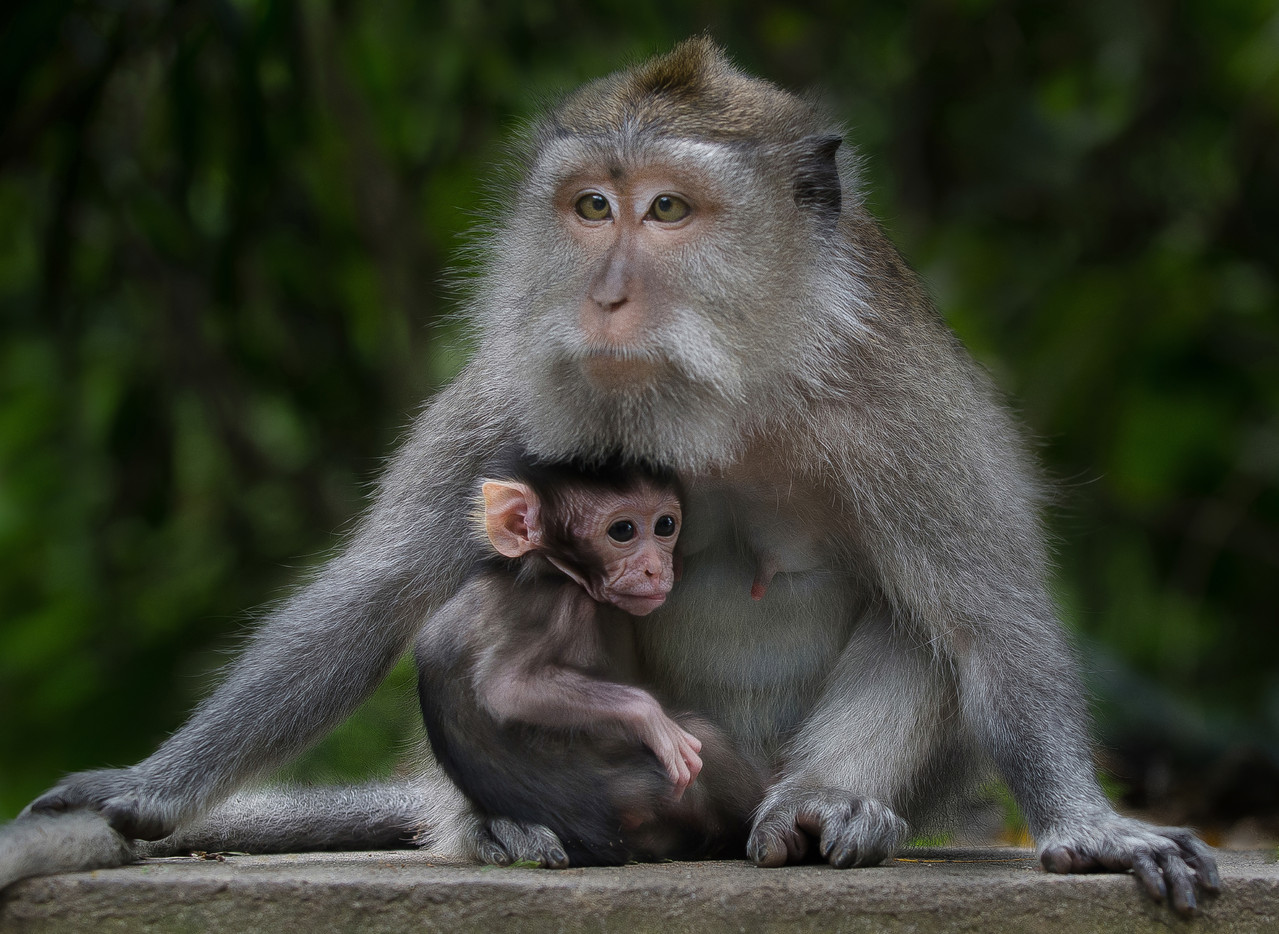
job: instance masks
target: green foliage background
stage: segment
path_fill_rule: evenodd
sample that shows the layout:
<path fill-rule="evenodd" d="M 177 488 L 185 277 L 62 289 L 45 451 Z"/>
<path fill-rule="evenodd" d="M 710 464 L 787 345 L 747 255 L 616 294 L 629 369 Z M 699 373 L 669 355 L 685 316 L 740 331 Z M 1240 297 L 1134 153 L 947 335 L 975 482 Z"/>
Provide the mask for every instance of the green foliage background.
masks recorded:
<path fill-rule="evenodd" d="M 46 0 L 8 5 L 0 20 L 0 817 L 9 815 L 66 769 L 135 762 L 181 722 L 254 616 L 332 548 L 419 402 L 459 367 L 448 272 L 466 268 L 464 231 L 493 208 L 484 191 L 505 139 L 544 98 L 708 28 L 745 67 L 794 88 L 820 87 L 863 153 L 870 201 L 907 255 L 923 270 L 949 320 L 1017 402 L 1064 494 L 1057 514 L 1063 607 L 1084 643 L 1111 742 L 1139 733 L 1184 748 L 1244 741 L 1272 751 L 1279 745 L 1279 640 L 1274 599 L 1279 547 L 1279 16 L 1271 0 L 1080 0 L 1066 5 L 977 0 L 898 2 L 464 2 Z M 321 778 L 386 771 L 416 730 L 404 669 L 359 717 L 292 771 Z"/>

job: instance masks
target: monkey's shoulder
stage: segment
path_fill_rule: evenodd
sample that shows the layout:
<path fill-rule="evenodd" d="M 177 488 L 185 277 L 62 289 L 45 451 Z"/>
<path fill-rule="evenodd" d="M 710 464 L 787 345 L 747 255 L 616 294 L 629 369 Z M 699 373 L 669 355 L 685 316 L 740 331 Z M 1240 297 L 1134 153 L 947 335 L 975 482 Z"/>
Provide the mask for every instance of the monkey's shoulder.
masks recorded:
<path fill-rule="evenodd" d="M 558 573 L 517 573 L 508 567 L 495 564 L 480 569 L 469 578 L 450 603 L 461 607 L 469 622 L 467 628 L 477 636 L 486 639 L 514 636 L 518 638 L 547 638 L 560 631 L 572 631 L 594 626 L 599 606 L 580 586 Z"/>

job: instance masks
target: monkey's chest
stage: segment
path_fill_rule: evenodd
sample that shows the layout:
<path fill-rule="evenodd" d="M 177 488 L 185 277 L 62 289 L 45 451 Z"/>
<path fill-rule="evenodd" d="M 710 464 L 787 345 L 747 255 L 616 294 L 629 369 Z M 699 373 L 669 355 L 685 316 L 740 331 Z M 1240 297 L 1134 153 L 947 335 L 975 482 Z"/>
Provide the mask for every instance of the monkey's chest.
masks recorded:
<path fill-rule="evenodd" d="M 830 524 L 814 521 L 811 500 L 776 495 L 773 491 L 692 483 L 684 531 L 684 571 L 666 606 L 636 626 L 643 669 L 668 704 L 707 714 L 752 749 L 772 757 L 779 743 L 804 720 L 851 631 L 856 606 L 846 575 L 835 573 L 831 547 L 826 541 Z"/>

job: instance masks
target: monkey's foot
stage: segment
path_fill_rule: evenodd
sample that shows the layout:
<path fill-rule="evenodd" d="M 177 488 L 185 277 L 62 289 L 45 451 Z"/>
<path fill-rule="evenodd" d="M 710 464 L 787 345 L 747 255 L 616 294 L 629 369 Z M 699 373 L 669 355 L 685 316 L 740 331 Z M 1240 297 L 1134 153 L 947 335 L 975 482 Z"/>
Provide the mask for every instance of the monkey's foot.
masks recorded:
<path fill-rule="evenodd" d="M 1055 830 L 1042 836 L 1039 845 L 1041 862 L 1048 871 L 1059 873 L 1120 872 L 1130 870 L 1150 896 L 1159 903 L 1168 900 L 1179 914 L 1190 916 L 1198 911 L 1198 894 L 1215 895 L 1220 889 L 1220 878 L 1212 850 L 1185 828 L 1156 827 L 1137 820 L 1111 815 L 1093 824 Z"/>
<path fill-rule="evenodd" d="M 158 798 L 145 792 L 142 778 L 135 769 L 105 769 L 75 773 L 67 776 L 56 786 L 33 801 L 25 811 L 40 814 L 54 814 L 84 809 L 99 812 L 115 830 L 128 839 L 157 840 L 173 832 L 177 824 L 176 809 L 164 806 Z"/>
<path fill-rule="evenodd" d="M 101 816 L 85 809 L 66 814 L 39 814 L 27 813 L 0 827 L 0 891 L 17 880 L 33 876 L 114 867 L 131 862 L 136 858 L 132 848 Z"/>
<path fill-rule="evenodd" d="M 771 795 L 761 810 L 747 844 L 748 857 L 759 866 L 772 867 L 802 860 L 808 852 L 810 838 L 819 840 L 819 852 L 833 867 L 844 868 L 878 864 L 898 850 L 908 831 L 907 823 L 880 801 L 861 797 L 833 788 L 806 788 Z"/>
<path fill-rule="evenodd" d="M 558 837 L 553 831 L 543 825 L 520 822 L 504 818 L 494 818 L 479 828 L 476 843 L 477 857 L 484 863 L 504 866 L 519 862 L 533 862 L 547 868 L 568 868 L 569 858 Z"/>

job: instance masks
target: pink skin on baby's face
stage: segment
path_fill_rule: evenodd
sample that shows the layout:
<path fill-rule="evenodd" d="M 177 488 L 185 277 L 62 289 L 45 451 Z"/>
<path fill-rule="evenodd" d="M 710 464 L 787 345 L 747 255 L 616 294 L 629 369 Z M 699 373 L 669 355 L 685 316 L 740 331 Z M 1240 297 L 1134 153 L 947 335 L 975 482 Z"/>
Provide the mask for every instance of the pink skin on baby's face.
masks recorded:
<path fill-rule="evenodd" d="M 669 490 L 644 484 L 627 494 L 614 507 L 596 514 L 587 528 L 574 528 L 573 532 L 591 543 L 603 567 L 602 579 L 587 581 L 588 592 L 596 601 L 609 603 L 632 615 L 644 616 L 661 606 L 672 589 L 675 578 L 673 554 L 682 519 L 682 511 L 677 497 Z"/>

